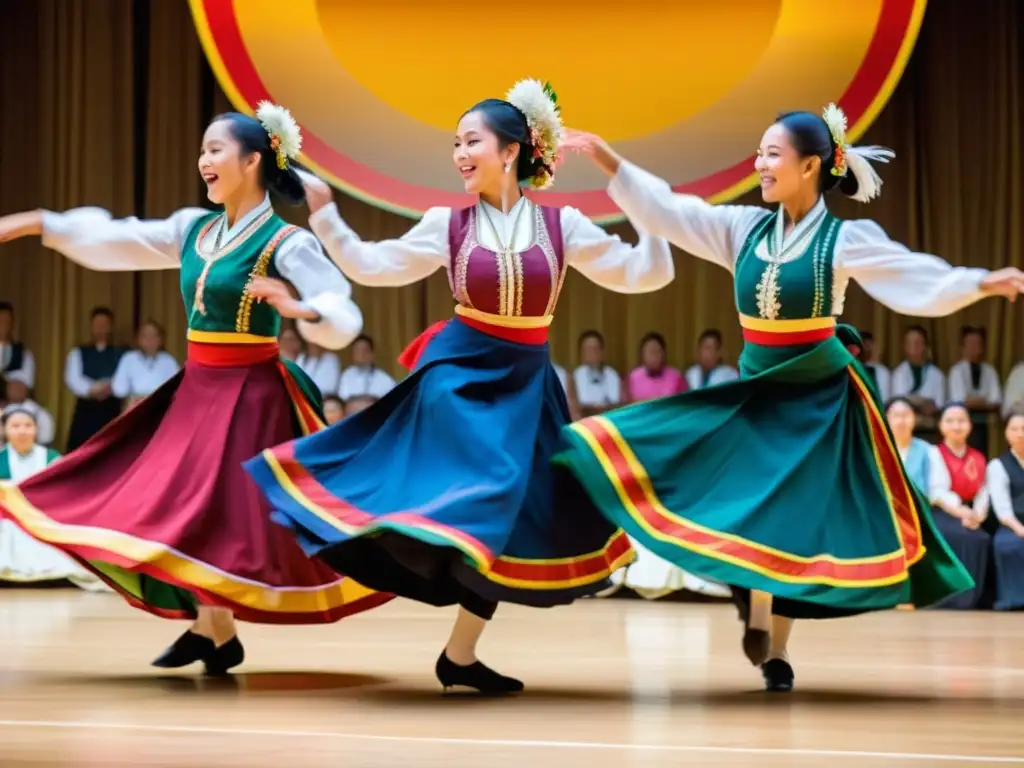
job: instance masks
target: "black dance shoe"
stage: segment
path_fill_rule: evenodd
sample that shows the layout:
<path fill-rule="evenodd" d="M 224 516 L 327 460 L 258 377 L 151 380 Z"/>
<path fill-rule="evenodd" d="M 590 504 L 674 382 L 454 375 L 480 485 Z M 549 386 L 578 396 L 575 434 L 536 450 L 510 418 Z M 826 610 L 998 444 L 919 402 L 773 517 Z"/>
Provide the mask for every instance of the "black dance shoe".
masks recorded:
<path fill-rule="evenodd" d="M 204 659 L 205 669 L 205 675 L 213 677 L 219 677 L 227 675 L 230 669 L 243 663 L 245 657 L 244 648 L 236 635 L 227 642 L 216 648 Z"/>
<path fill-rule="evenodd" d="M 780 659 L 770 659 L 760 666 L 765 684 L 766 692 L 779 693 L 792 691 L 795 677 L 793 668 L 787 661 Z"/>
<path fill-rule="evenodd" d="M 458 665 L 452 662 L 443 651 L 436 662 L 435 673 L 446 693 L 454 686 L 472 688 L 484 695 L 502 695 L 518 693 L 524 691 L 524 684 L 519 680 L 501 675 L 478 661 L 468 666 Z"/>
<path fill-rule="evenodd" d="M 152 666 L 160 668 L 180 668 L 205 659 L 215 652 L 214 642 L 210 639 L 188 630 L 182 635 L 156 659 L 152 662 Z"/>

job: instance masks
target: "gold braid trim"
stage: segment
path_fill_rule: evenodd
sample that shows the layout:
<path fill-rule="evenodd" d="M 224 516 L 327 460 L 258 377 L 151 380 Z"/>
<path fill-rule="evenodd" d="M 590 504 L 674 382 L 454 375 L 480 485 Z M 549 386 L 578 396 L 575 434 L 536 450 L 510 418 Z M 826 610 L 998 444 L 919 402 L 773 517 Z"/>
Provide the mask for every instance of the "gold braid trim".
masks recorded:
<path fill-rule="evenodd" d="M 271 260 L 283 239 L 299 228 L 293 225 L 287 225 L 280 228 L 261 253 L 249 275 L 249 279 L 244 287 L 241 299 L 236 315 L 235 332 L 240 333 L 250 333 L 252 306 L 255 298 L 248 292 L 254 278 L 267 276 Z"/>

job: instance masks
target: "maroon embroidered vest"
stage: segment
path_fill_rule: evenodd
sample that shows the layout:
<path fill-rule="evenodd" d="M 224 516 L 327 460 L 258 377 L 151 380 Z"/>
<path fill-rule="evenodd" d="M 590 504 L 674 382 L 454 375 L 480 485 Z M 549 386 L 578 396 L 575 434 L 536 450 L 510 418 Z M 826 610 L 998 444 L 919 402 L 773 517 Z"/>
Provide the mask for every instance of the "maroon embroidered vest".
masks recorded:
<path fill-rule="evenodd" d="M 533 240 L 528 248 L 510 257 L 484 248 L 477 240 L 477 206 L 452 211 L 449 226 L 449 242 L 451 257 L 448 273 L 453 296 L 460 305 L 495 315 L 537 317 L 553 314 L 564 278 L 565 268 L 559 208 L 532 205 L 533 220 L 532 224 Z"/>

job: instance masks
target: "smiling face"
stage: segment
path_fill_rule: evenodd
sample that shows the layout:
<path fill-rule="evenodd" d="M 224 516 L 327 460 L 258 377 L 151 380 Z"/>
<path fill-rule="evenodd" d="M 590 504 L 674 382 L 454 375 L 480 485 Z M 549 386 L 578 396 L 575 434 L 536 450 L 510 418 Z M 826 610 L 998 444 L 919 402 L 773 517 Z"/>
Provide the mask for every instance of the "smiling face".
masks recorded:
<path fill-rule="evenodd" d="M 19 412 L 10 414 L 4 423 L 4 434 L 7 442 L 11 444 L 15 450 L 22 454 L 26 453 L 34 446 L 37 433 L 36 421 L 28 414 Z"/>
<path fill-rule="evenodd" d="M 886 419 L 897 442 L 902 445 L 906 445 L 911 439 L 916 422 L 916 416 L 913 409 L 907 402 L 897 401 L 890 405 L 886 412 Z"/>
<path fill-rule="evenodd" d="M 939 429 L 941 434 L 951 445 L 959 447 L 965 444 L 971 431 L 972 426 L 968 412 L 964 407 L 952 406 L 943 411 L 939 424 Z"/>
<path fill-rule="evenodd" d="M 762 138 L 755 162 L 755 169 L 760 178 L 760 184 L 763 201 L 770 203 L 778 203 L 798 197 L 812 187 L 817 191 L 821 160 L 817 156 L 801 157 L 793 145 L 788 131 L 783 125 L 776 123 L 769 127 Z"/>
<path fill-rule="evenodd" d="M 507 163 L 511 168 L 510 174 L 515 174 L 519 145 L 514 143 L 502 148 L 499 139 L 488 126 L 482 111 L 473 111 L 464 115 L 457 126 L 453 151 L 453 162 L 464 183 L 465 191 L 470 194 L 477 195 L 500 190 Z"/>
<path fill-rule="evenodd" d="M 207 129 L 204 135 L 198 165 L 199 171 L 207 187 L 208 200 L 216 204 L 223 204 L 258 182 L 259 165 L 260 159 L 257 153 L 246 154 L 232 132 L 230 120 L 224 119 L 213 122 Z"/>

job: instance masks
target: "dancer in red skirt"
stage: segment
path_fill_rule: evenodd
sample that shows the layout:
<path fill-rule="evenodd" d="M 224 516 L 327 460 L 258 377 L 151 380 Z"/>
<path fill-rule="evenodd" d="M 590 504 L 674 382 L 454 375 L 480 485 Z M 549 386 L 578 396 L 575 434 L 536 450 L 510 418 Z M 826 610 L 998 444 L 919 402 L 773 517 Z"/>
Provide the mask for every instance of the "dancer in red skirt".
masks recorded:
<path fill-rule="evenodd" d="M 268 191 L 295 205 L 305 196 L 292 162 L 302 143 L 298 128 L 286 110 L 264 102 L 254 118 L 234 112 L 215 118 L 205 133 L 198 166 L 211 200 L 225 210 L 182 209 L 165 220 L 112 219 L 106 211 L 88 207 L 61 214 L 38 210 L 0 218 L 0 241 L 41 234 L 44 244 L 87 268 L 107 271 L 180 268 L 182 295 L 189 320 L 188 357 L 184 370 L 74 452 L 18 486 L 0 489 L 0 511 L 31 535 L 66 552 L 104 580 L 134 606 L 163 617 L 195 620 L 192 626 L 153 663 L 159 667 L 180 667 L 202 660 L 208 674 L 221 674 L 244 661 L 233 619 L 265 623 L 327 623 L 383 603 L 392 597 L 374 592 L 305 557 L 288 532 L 271 523 L 267 504 L 241 463 L 267 448 L 321 428 L 319 392 L 296 366 L 279 360 L 276 340 L 282 316 L 296 319 L 301 335 L 325 348 L 343 348 L 361 331 L 362 319 L 345 279 L 323 254 L 314 235 L 286 224 L 273 212 Z M 257 301 L 249 290 L 260 280 L 278 277 L 291 281 L 303 300 L 283 296 Z"/>

